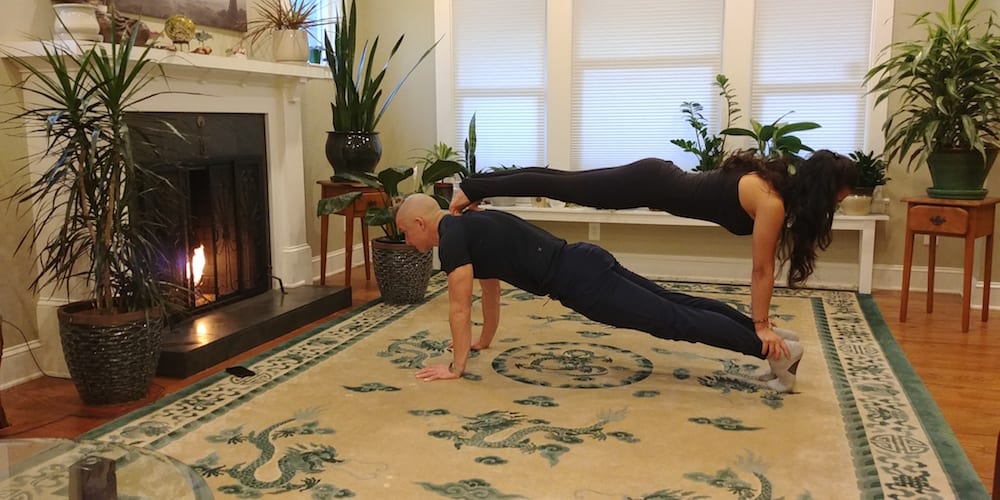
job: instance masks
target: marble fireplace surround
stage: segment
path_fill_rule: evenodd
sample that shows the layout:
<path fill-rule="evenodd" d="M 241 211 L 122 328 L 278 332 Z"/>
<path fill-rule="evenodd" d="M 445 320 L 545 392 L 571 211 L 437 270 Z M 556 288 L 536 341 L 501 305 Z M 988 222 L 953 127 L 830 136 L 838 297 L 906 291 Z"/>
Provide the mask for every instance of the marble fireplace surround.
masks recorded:
<path fill-rule="evenodd" d="M 228 57 L 182 53 L 153 49 L 149 55 L 162 69 L 167 79 L 159 77 L 145 89 L 150 93 L 167 92 L 139 104 L 132 110 L 149 112 L 246 113 L 262 114 L 265 118 L 270 244 L 272 271 L 288 289 L 310 284 L 312 280 L 312 250 L 306 239 L 307 216 L 303 201 L 305 197 L 302 114 L 302 96 L 308 80 L 330 79 L 329 69 L 321 66 L 285 64 Z M 40 353 L 39 362 L 46 373 L 69 376 L 60 347 L 56 309 L 67 302 L 64 296 L 43 294 L 37 304 Z M 31 60 L 43 54 L 40 41 L 3 44 L 9 52 Z M 28 137 L 27 141 L 28 155 L 34 155 L 44 150 L 45 137 Z"/>

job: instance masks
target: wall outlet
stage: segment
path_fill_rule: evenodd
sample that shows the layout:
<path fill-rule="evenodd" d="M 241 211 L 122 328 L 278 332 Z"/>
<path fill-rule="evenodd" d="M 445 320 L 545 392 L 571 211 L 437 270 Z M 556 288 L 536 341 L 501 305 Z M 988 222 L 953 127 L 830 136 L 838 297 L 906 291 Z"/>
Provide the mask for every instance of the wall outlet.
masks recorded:
<path fill-rule="evenodd" d="M 600 223 L 588 223 L 589 236 L 589 240 L 596 241 L 600 240 Z"/>
<path fill-rule="evenodd" d="M 925 234 L 923 235 L 922 236 L 922 242 L 923 246 L 929 246 L 930 242 L 930 235 Z M 936 246 L 940 245 L 941 238 L 937 238 L 936 241 Z"/>

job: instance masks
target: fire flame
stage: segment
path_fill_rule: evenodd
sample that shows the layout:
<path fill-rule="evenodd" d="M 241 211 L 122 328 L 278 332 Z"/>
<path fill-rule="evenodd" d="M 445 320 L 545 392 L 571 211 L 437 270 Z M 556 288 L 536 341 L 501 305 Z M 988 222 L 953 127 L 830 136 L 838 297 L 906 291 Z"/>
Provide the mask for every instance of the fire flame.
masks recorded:
<path fill-rule="evenodd" d="M 194 249 L 194 253 L 187 265 L 187 276 L 193 287 L 199 285 L 201 281 L 204 268 L 206 264 L 206 260 L 204 250 L 204 245 L 200 245 L 198 248 Z"/>

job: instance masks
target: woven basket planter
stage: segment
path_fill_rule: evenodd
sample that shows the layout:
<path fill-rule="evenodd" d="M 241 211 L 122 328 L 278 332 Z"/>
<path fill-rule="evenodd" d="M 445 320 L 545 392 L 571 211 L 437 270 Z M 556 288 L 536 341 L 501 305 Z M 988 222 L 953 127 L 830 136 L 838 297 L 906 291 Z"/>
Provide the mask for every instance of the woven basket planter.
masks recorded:
<path fill-rule="evenodd" d="M 145 398 L 154 377 L 160 354 L 165 321 L 161 315 L 144 311 L 114 315 L 100 315 L 91 313 L 92 302 L 75 302 L 59 308 L 60 334 L 63 351 L 72 378 L 83 403 L 90 405 L 111 405 L 139 400 Z"/>
<path fill-rule="evenodd" d="M 432 271 L 433 257 L 432 251 L 420 252 L 414 247 L 405 243 L 389 242 L 380 237 L 372 241 L 372 260 L 377 284 L 382 297 L 385 302 L 391 304 L 412 304 L 422 302 L 425 296 Z"/>

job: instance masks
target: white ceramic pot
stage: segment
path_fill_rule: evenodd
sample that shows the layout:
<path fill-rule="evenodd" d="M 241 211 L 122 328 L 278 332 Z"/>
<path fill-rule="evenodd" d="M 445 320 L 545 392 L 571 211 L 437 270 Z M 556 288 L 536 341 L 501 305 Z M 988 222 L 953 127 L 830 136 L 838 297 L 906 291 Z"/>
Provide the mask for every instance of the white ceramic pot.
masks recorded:
<path fill-rule="evenodd" d="M 102 41 L 103 37 L 100 33 L 100 26 L 96 15 L 97 9 L 96 5 L 75 3 L 58 3 L 52 5 L 56 15 L 54 23 L 54 40 L 70 42 L 74 40 L 79 41 Z"/>
<path fill-rule="evenodd" d="M 842 211 L 845 215 L 869 215 L 871 212 L 872 201 L 873 197 L 871 195 L 855 194 L 849 194 L 840 204 Z"/>
<path fill-rule="evenodd" d="M 309 56 L 309 49 L 307 32 L 302 30 L 279 30 L 272 33 L 273 55 L 274 62 L 297 63 L 307 63 Z"/>

